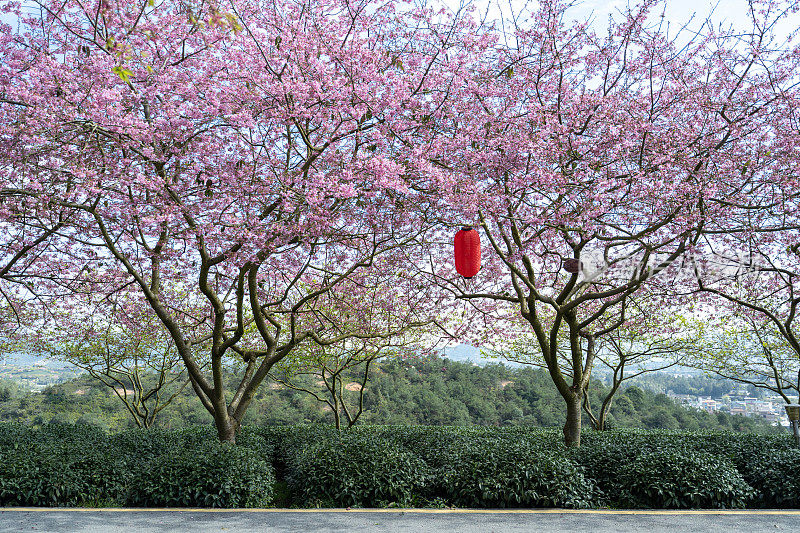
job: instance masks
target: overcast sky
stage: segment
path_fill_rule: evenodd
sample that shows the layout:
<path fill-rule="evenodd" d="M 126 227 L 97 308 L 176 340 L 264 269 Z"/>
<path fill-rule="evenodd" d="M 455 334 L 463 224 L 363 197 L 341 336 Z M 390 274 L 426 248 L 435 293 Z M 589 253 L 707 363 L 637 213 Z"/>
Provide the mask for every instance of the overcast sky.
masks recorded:
<path fill-rule="evenodd" d="M 675 30 L 688 23 L 690 27 L 696 28 L 709 17 L 716 24 L 722 23 L 726 26 L 731 25 L 740 29 L 750 29 L 751 23 L 748 14 L 748 0 L 666 0 L 666 9 L 665 18 Z M 578 0 L 575 7 L 569 12 L 572 18 L 582 20 L 591 17 L 597 30 L 601 30 L 606 27 L 609 15 L 614 15 L 630 3 L 635 4 L 637 0 Z M 800 25 L 800 16 L 796 15 L 780 27 L 778 34 L 783 37 Z M 493 13 L 498 13 L 498 0 L 472 0 L 484 11 L 489 4 Z M 516 11 L 526 5 L 536 7 L 537 1 L 511 0 L 510 4 Z M 508 12 L 509 0 L 499 0 L 504 12 Z M 452 5 L 458 5 L 459 0 L 443 0 Z"/>

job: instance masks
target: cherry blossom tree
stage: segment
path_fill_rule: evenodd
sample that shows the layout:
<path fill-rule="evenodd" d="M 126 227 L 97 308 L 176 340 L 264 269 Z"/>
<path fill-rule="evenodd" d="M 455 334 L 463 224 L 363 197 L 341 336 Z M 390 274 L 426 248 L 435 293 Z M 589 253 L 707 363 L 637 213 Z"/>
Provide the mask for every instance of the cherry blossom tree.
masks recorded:
<path fill-rule="evenodd" d="M 176 345 L 196 394 L 213 416 L 222 440 L 232 440 L 254 393 L 274 364 L 304 345 L 332 346 L 354 336 L 387 337 L 428 321 L 428 312 L 452 317 L 456 299 L 477 343 L 496 347 L 520 334 L 533 332 L 553 382 L 566 403 L 565 443 L 579 446 L 582 401 L 596 358 L 596 341 L 625 322 L 625 303 L 644 287 L 664 295 L 681 258 L 724 219 L 745 219 L 753 192 L 792 188 L 780 173 L 796 144 L 784 126 L 796 107 L 797 48 L 774 39 L 774 24 L 798 17 L 791 2 L 752 1 L 750 30 L 704 27 L 692 34 L 670 35 L 655 0 L 629 7 L 599 36 L 587 23 L 572 23 L 566 1 L 544 0 L 532 16 L 517 15 L 510 27 L 479 25 L 464 14 L 387 3 L 339 0 L 219 3 L 40 0 L 35 15 L 6 0 L 0 6 L 18 15 L 21 27 L 0 36 L 0 140 L 7 149 L 2 160 L 3 222 L 22 224 L 31 236 L 64 223 L 35 248 L 35 284 L 16 286 L 15 299 L 35 290 L 37 321 L 47 322 L 53 305 L 81 312 L 80 306 L 129 290 L 141 295 Z M 359 294 L 383 283 L 387 312 L 397 301 L 422 302 L 383 328 L 345 328 L 324 309 L 349 298 L 358 317 L 374 306 Z M 464 223 L 480 228 L 486 249 L 484 270 L 471 281 L 458 280 L 451 273 L 451 229 Z M 222 384 L 222 361 L 233 356 L 243 364 L 241 385 L 228 395 Z M 571 372 L 564 374 L 557 355 L 567 353 Z M 210 376 L 200 369 L 201 351 L 209 360 Z M 27 217 L 11 219 L 12 208 Z"/>
<path fill-rule="evenodd" d="M 51 245 L 54 236 L 64 224 L 64 212 L 45 213 L 32 217 L 13 202 L 6 205 L 5 198 L 0 194 L 0 250 L 0 344 L 9 340 L 9 336 L 27 321 L 26 301 L 36 295 L 25 289 L 22 293 L 28 293 L 28 298 L 20 297 L 21 292 L 14 287 L 27 286 L 30 270 L 37 257 Z"/>
<path fill-rule="evenodd" d="M 800 394 L 800 348 L 797 315 L 800 298 L 798 291 L 797 247 L 794 243 L 783 249 L 777 243 L 796 242 L 797 231 L 785 230 L 768 233 L 771 244 L 764 244 L 764 236 L 753 232 L 734 234 L 743 237 L 750 246 L 729 247 L 737 241 L 736 237 L 725 239 L 726 246 L 721 249 L 706 243 L 709 254 L 695 269 L 697 287 L 708 297 L 698 305 L 699 310 L 713 326 L 703 340 L 700 357 L 695 359 L 694 365 L 708 372 L 771 391 L 783 398 L 786 403 L 795 403 Z"/>
<path fill-rule="evenodd" d="M 185 388 L 189 383 L 181 358 L 157 317 L 148 306 L 142 304 L 140 295 L 135 294 L 114 294 L 112 302 L 100 301 L 78 313 L 67 309 L 62 316 L 55 316 L 56 308 L 48 307 L 51 314 L 50 327 L 46 330 L 38 329 L 35 335 L 14 335 L 18 350 L 64 361 L 87 373 L 98 382 L 110 389 L 123 405 L 137 427 L 148 428 L 153 425 L 157 417 Z M 75 332 L 81 332 L 82 336 L 75 338 Z"/>
<path fill-rule="evenodd" d="M 310 395 L 325 406 L 333 416 L 335 429 L 340 430 L 343 426 L 348 430 L 356 424 L 363 413 L 365 392 L 368 386 L 371 372 L 380 359 L 397 355 L 405 346 L 395 347 L 396 336 L 377 343 L 371 343 L 364 341 L 343 343 L 333 346 L 309 346 L 310 350 L 299 357 L 284 359 L 273 368 L 270 378 L 280 385 Z"/>
<path fill-rule="evenodd" d="M 426 303 L 408 298 L 408 293 L 401 299 L 393 299 L 391 306 L 385 305 L 387 287 L 393 280 L 388 278 L 368 288 L 363 286 L 359 294 L 363 304 L 354 309 L 351 300 L 330 301 L 328 307 L 319 310 L 325 314 L 339 317 L 336 324 L 343 334 L 348 331 L 351 335 L 340 342 L 328 345 L 308 344 L 298 349 L 292 358 L 284 358 L 271 369 L 269 377 L 278 384 L 308 394 L 327 406 L 333 416 L 335 428 L 339 431 L 344 423 L 347 430 L 357 423 L 363 412 L 364 397 L 372 370 L 379 360 L 388 357 L 405 357 L 417 354 L 425 344 L 434 345 L 431 341 L 425 342 L 423 336 L 436 339 L 446 332 L 446 327 L 433 316 L 427 323 L 408 324 L 404 318 L 413 314 L 411 307 L 424 307 Z M 383 331 L 388 329 L 396 333 L 390 336 L 372 335 L 373 331 Z M 428 292 L 417 292 L 420 297 L 427 298 Z M 403 324 L 414 327 L 402 328 Z"/>
<path fill-rule="evenodd" d="M 766 156 L 748 166 L 755 156 L 787 149 L 782 116 L 797 103 L 797 48 L 774 38 L 775 21 L 797 20 L 797 5 L 778 2 L 750 2 L 751 29 L 724 29 L 707 24 L 692 34 L 671 35 L 660 11 L 664 3 L 648 0 L 624 10 L 601 36 L 586 23 L 570 21 L 568 2 L 544 1 L 530 17 L 517 16 L 512 31 L 503 35 L 492 59 L 494 71 L 474 78 L 475 90 L 454 109 L 443 107 L 433 120 L 431 144 L 439 156 L 431 161 L 441 196 L 451 210 L 440 210 L 442 224 L 471 224 L 479 227 L 485 246 L 483 271 L 473 280 L 460 281 L 447 270 L 433 268 L 437 281 L 484 319 L 474 319 L 474 344 L 502 348 L 511 337 L 532 332 L 550 376 L 566 404 L 565 442 L 570 447 L 580 445 L 581 405 L 596 359 L 596 341 L 624 323 L 625 302 L 646 286 L 665 287 L 671 285 L 684 256 L 698 245 L 705 228 L 716 221 L 741 216 L 751 191 L 779 180 L 775 157 Z M 569 371 L 565 373 L 559 356 L 564 353 Z"/>
<path fill-rule="evenodd" d="M 758 132 L 750 154 L 738 162 L 743 181 L 742 195 L 728 199 L 729 216 L 715 218 L 703 229 L 703 237 L 689 262 L 691 275 L 685 291 L 699 291 L 702 297 L 696 303 L 698 316 L 713 325 L 703 345 L 706 353 L 695 364 L 707 371 L 772 391 L 791 404 L 800 393 L 800 349 L 796 318 L 800 301 L 798 295 L 800 219 L 800 167 L 797 155 L 800 144 L 800 121 L 797 86 L 800 82 L 795 75 L 777 86 L 782 96 L 771 103 L 775 110 L 775 126 L 772 132 Z M 775 62 L 779 68 L 793 68 L 790 63 Z"/>
<path fill-rule="evenodd" d="M 588 382 L 583 392 L 583 411 L 587 416 L 592 427 L 597 430 L 607 430 L 607 419 L 615 396 L 625 382 L 650 372 L 657 372 L 682 364 L 689 364 L 698 360 L 706 327 L 701 323 L 687 320 L 678 313 L 683 309 L 666 307 L 663 295 L 649 293 L 648 286 L 620 304 L 623 321 L 616 321 L 613 326 L 583 345 L 584 351 L 583 358 L 593 357 L 596 375 L 603 371 L 609 378 L 608 387 L 603 389 L 599 411 L 595 412 L 589 399 L 593 382 Z M 505 346 L 490 355 L 518 363 L 548 369 L 534 335 L 519 336 L 510 348 Z M 561 374 L 571 381 L 573 364 L 569 344 L 568 331 L 560 332 L 558 359 Z"/>
<path fill-rule="evenodd" d="M 304 345 L 333 346 L 350 338 L 385 338 L 428 322 L 430 309 L 442 309 L 435 287 L 417 280 L 406 264 L 421 260 L 410 248 L 427 229 L 425 177 L 415 170 L 426 166 L 428 147 L 411 142 L 415 131 L 450 95 L 445 88 L 468 77 L 458 56 L 447 51 L 465 37 L 477 39 L 467 18 L 425 9 L 349 0 L 193 2 L 189 1 L 37 0 L 35 11 L 6 0 L 0 5 L 19 19 L 19 28 L 4 27 L 0 39 L 0 131 L 4 222 L 51 233 L 52 245 L 37 255 L 31 285 L 16 289 L 17 298 L 35 293 L 38 304 L 31 329 L 45 328 L 65 312 L 84 317 L 93 302 L 113 300 L 117 294 L 134 293 L 158 319 L 184 365 L 193 390 L 214 419 L 221 440 L 233 441 L 249 404 L 273 365 Z M 324 311 L 346 301 L 354 317 L 369 317 L 377 305 L 391 320 L 354 329 L 340 327 L 339 317 Z M 222 372 L 226 361 L 241 362 L 241 379 L 234 391 L 225 390 Z M 385 285 L 380 302 L 359 297 L 375 287 L 378 280 Z M 62 228 L 52 218 L 66 212 Z M 12 217 L 14 210 L 25 212 L 25 220 Z"/>

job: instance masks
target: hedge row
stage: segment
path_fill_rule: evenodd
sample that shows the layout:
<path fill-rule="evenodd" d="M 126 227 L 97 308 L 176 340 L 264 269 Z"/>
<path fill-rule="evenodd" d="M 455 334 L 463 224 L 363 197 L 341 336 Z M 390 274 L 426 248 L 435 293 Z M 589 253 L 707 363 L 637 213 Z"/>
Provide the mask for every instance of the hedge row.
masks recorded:
<path fill-rule="evenodd" d="M 218 507 L 311 506 L 362 507 L 385 506 L 532 507 L 735 508 L 749 507 L 800 508 L 800 452 L 789 435 L 623 431 L 585 433 L 581 449 L 564 449 L 558 431 L 532 428 L 436 427 L 363 426 L 342 434 L 328 427 L 244 427 L 235 446 L 218 443 L 212 427 L 198 427 L 185 430 L 133 430 L 110 436 L 91 426 L 51 424 L 37 431 L 19 424 L 0 423 L 0 506 L 135 506 Z"/>
<path fill-rule="evenodd" d="M 243 431 L 242 442 L 250 446 L 234 446 L 218 443 L 213 429 L 204 427 L 177 431 L 133 430 L 110 436 L 93 426 L 83 425 L 49 424 L 39 431 L 17 424 L 2 423 L 0 427 L 0 506 L 91 506 L 256 507 L 268 506 L 272 501 L 275 482 L 274 471 L 268 459 L 271 455 L 262 438 L 250 438 L 251 430 Z"/>

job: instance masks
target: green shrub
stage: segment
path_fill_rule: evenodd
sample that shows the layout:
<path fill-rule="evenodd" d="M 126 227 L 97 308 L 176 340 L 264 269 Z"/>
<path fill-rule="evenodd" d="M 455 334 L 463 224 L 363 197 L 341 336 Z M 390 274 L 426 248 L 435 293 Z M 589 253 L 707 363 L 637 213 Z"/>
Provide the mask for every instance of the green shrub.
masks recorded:
<path fill-rule="evenodd" d="M 269 463 L 273 463 L 275 459 L 277 439 L 276 435 L 266 427 L 243 426 L 236 438 L 237 446 L 248 448 L 254 451 L 258 457 Z"/>
<path fill-rule="evenodd" d="M 579 467 L 571 460 L 550 450 L 544 450 L 528 442 L 494 438 L 480 438 L 461 444 L 457 453 L 449 452 L 458 459 L 453 461 L 443 470 L 443 484 L 447 500 L 455 505 L 471 507 L 558 507 L 581 508 L 592 506 L 596 491 L 594 483 L 585 477 Z"/>
<path fill-rule="evenodd" d="M 0 453 L 0 505 L 9 506 L 62 506 L 77 505 L 90 491 L 87 483 L 70 468 L 62 464 L 62 457 L 38 453 L 38 450 L 18 449 Z"/>
<path fill-rule="evenodd" d="M 127 495 L 126 504 L 130 506 L 201 507 L 219 507 L 230 508 L 267 506 L 271 501 L 275 479 L 272 467 L 252 450 L 224 443 L 210 442 L 193 447 L 174 454 L 167 454 L 156 458 L 135 474 Z"/>
<path fill-rule="evenodd" d="M 51 421 L 36 432 L 36 441 L 48 444 L 56 444 L 60 446 L 87 449 L 98 446 L 104 446 L 108 441 L 108 437 L 104 430 L 98 426 L 87 424 L 73 424 Z"/>
<path fill-rule="evenodd" d="M 109 437 L 109 444 L 125 462 L 130 463 L 131 467 L 135 468 L 166 453 L 173 453 L 181 447 L 177 444 L 176 432 L 155 428 L 146 429 L 137 428 L 124 431 Z"/>
<path fill-rule="evenodd" d="M 80 494 L 78 505 L 85 506 L 121 506 L 124 501 L 125 492 L 131 477 L 131 472 L 127 464 L 107 442 L 94 448 L 70 447 L 53 453 L 51 457 L 57 460 L 61 467 L 73 472 L 81 481 L 83 487 Z M 46 456 L 50 454 L 45 447 L 43 452 Z"/>
<path fill-rule="evenodd" d="M 35 433 L 30 427 L 18 422 L 0 422 L 0 450 L 5 450 L 27 443 L 31 443 L 35 441 Z"/>
<path fill-rule="evenodd" d="M 583 446 L 573 452 L 575 457 L 586 469 L 586 475 L 594 479 L 603 493 L 600 503 L 604 505 L 651 507 L 742 507 L 743 498 L 754 498 L 758 493 L 742 487 L 739 480 L 756 487 L 747 474 L 747 463 L 761 450 L 769 456 L 786 447 L 789 441 L 782 435 L 763 435 L 717 432 L 692 432 L 621 430 L 622 431 L 586 432 L 583 437 Z M 644 462 L 652 460 L 664 469 L 664 473 L 650 472 L 647 479 L 639 478 L 637 472 L 650 469 Z M 724 464 L 717 475 L 714 466 L 705 465 L 705 459 Z M 691 477 L 692 469 L 705 469 L 706 474 Z M 635 495 L 630 488 L 632 482 L 638 483 Z M 728 486 L 725 477 L 733 475 L 732 485 Z M 699 457 L 702 465 L 690 465 Z M 720 487 L 718 495 L 713 486 L 716 482 Z M 679 474 L 681 468 L 688 469 L 686 474 Z M 701 505 L 698 501 L 707 502 Z"/>
<path fill-rule="evenodd" d="M 472 428 L 461 428 L 422 426 L 399 427 L 359 428 L 360 431 L 368 431 L 385 440 L 399 445 L 408 452 L 422 460 L 433 470 L 441 469 L 455 458 L 451 455 L 460 449 L 461 443 L 466 442 L 480 433 L 480 429 Z"/>
<path fill-rule="evenodd" d="M 679 451 L 668 448 L 662 451 L 647 451 L 640 454 L 632 461 L 626 464 L 619 464 L 620 473 L 617 479 L 621 490 L 619 501 L 626 507 L 665 508 L 743 508 L 747 502 L 754 494 L 754 490 L 746 483 L 730 461 L 704 452 Z"/>
<path fill-rule="evenodd" d="M 341 506 L 383 506 L 391 504 L 409 505 L 413 495 L 421 493 L 430 478 L 430 472 L 426 464 L 394 442 L 386 440 L 375 434 L 349 432 L 340 435 L 336 434 L 319 435 L 316 441 L 294 440 L 294 448 L 286 451 L 289 455 L 287 463 L 287 481 L 292 494 L 302 503 Z"/>
<path fill-rule="evenodd" d="M 789 435 L 626 430 L 598 432 L 584 431 L 581 449 L 565 449 L 558 430 L 524 427 L 359 426 L 341 434 L 330 426 L 244 427 L 237 437 L 237 447 L 219 444 L 214 426 L 199 426 L 178 430 L 130 430 L 110 436 L 96 426 L 55 422 L 36 429 L 17 423 L 0 423 L 0 505 L 53 506 L 98 505 L 246 507 L 268 505 L 277 486 L 281 504 L 355 506 L 455 504 L 472 507 L 598 506 L 671 508 L 800 507 L 800 454 Z"/>
<path fill-rule="evenodd" d="M 0 505 L 70 506 L 79 505 L 120 505 L 125 485 L 124 471 L 103 430 L 92 425 L 50 423 L 37 430 L 14 425 L 2 425 L 0 432 L 1 449 L 0 458 Z"/>
<path fill-rule="evenodd" d="M 800 449 L 796 448 L 777 450 L 764 450 L 754 451 L 745 458 L 742 458 L 740 470 L 745 480 L 757 490 L 749 506 L 773 508 L 800 508 Z"/>
<path fill-rule="evenodd" d="M 584 468 L 585 476 L 593 480 L 598 488 L 598 503 L 605 505 L 620 506 L 618 497 L 622 489 L 620 475 L 636 458 L 644 450 L 649 450 L 648 446 L 641 443 L 634 443 L 608 435 L 606 438 L 583 444 L 580 448 L 570 450 L 571 457 Z"/>
<path fill-rule="evenodd" d="M 679 432 L 670 436 L 673 441 L 682 443 L 684 448 L 708 453 L 729 459 L 744 476 L 747 481 L 745 473 L 749 468 L 748 464 L 754 456 L 765 454 L 770 455 L 785 450 L 794 448 L 794 444 L 789 435 L 782 434 L 776 435 L 764 435 L 748 433 L 715 432 L 695 432 L 691 433 Z"/>

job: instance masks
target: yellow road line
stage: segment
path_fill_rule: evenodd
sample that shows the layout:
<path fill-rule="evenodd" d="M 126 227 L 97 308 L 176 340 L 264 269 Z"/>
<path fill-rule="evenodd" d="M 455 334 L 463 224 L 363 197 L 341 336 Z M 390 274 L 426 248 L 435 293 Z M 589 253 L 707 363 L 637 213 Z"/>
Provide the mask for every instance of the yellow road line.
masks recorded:
<path fill-rule="evenodd" d="M 600 509 L 582 510 L 560 509 L 430 509 L 408 508 L 351 508 L 291 509 L 269 508 L 244 509 L 172 508 L 75 508 L 9 507 L 0 507 L 0 512 L 11 511 L 38 512 L 110 512 L 115 513 L 138 512 L 221 513 L 241 512 L 250 513 L 368 513 L 379 514 L 383 513 L 396 514 L 587 514 L 610 515 L 800 515 L 800 509 L 794 510 L 652 510 L 631 509 L 627 510 Z"/>

